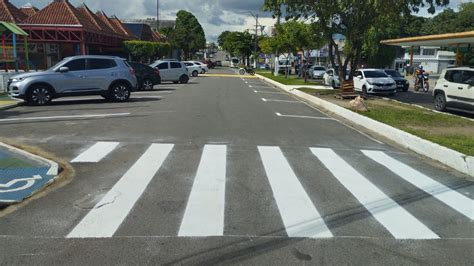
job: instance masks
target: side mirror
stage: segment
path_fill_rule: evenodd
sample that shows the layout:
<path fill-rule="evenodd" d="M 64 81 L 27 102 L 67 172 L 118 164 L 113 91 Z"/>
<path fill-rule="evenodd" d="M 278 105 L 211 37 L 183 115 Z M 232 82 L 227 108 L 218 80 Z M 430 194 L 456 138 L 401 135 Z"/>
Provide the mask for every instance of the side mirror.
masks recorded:
<path fill-rule="evenodd" d="M 65 73 L 69 72 L 69 68 L 67 67 L 60 67 L 59 70 L 60 73 Z"/>
<path fill-rule="evenodd" d="M 357 78 L 359 79 L 363 79 L 362 75 L 358 75 Z"/>

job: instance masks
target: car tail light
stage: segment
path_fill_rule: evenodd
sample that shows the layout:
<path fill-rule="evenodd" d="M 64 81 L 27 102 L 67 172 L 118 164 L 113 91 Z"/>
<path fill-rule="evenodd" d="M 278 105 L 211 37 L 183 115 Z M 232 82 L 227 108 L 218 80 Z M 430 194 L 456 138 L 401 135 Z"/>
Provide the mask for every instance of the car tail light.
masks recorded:
<path fill-rule="evenodd" d="M 130 75 L 135 75 L 135 70 L 131 67 L 130 66 L 129 71 Z"/>
<path fill-rule="evenodd" d="M 160 72 L 158 68 L 155 68 L 154 71 L 156 75 L 160 76 Z"/>

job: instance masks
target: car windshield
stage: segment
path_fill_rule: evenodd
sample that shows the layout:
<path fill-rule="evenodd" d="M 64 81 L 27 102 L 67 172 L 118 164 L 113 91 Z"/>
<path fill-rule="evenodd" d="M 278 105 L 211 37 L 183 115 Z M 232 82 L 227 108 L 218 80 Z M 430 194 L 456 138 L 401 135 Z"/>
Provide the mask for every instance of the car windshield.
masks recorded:
<path fill-rule="evenodd" d="M 279 60 L 279 65 L 289 65 L 289 61 L 287 60 Z"/>
<path fill-rule="evenodd" d="M 70 59 L 71 58 L 65 58 L 53 66 L 48 69 L 47 71 L 56 71 L 57 69 L 58 68 Z"/>
<path fill-rule="evenodd" d="M 319 71 L 325 71 L 325 68 L 323 67 L 314 67 L 314 70 Z"/>
<path fill-rule="evenodd" d="M 384 72 L 380 71 L 364 71 L 365 77 L 368 78 L 384 78 L 389 77 Z"/>
<path fill-rule="evenodd" d="M 386 74 L 387 74 L 393 77 L 402 77 L 402 76 L 398 71 L 392 70 L 385 70 Z"/>

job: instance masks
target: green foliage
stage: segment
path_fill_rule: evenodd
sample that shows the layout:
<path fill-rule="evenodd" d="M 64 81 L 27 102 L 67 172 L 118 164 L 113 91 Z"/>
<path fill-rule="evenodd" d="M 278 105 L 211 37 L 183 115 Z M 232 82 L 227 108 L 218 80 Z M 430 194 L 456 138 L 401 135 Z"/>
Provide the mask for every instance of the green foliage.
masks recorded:
<path fill-rule="evenodd" d="M 233 32 L 225 31 L 218 38 L 218 42 L 222 49 L 234 56 L 247 57 L 251 55 L 255 50 L 255 44 L 254 37 L 248 32 L 236 32 L 238 31 Z"/>
<path fill-rule="evenodd" d="M 182 49 L 185 59 L 189 58 L 196 52 L 202 49 L 206 48 L 206 41 L 204 31 L 201 25 L 193 14 L 183 10 L 180 10 L 177 14 L 176 25 L 175 29 L 174 29 L 168 33 L 168 36 L 172 46 L 177 48 Z"/>
<path fill-rule="evenodd" d="M 131 54 L 134 59 L 140 59 L 158 57 L 165 55 L 169 52 L 170 45 L 167 43 L 149 42 L 147 41 L 134 40 L 130 41 L 125 41 L 124 44 L 126 51 Z"/>

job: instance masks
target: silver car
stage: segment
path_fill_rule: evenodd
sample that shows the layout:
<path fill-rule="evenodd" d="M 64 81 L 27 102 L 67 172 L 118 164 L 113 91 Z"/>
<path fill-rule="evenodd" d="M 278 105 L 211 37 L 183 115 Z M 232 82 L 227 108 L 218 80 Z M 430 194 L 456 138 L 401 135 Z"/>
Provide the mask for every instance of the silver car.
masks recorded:
<path fill-rule="evenodd" d="M 134 70 L 130 66 L 123 58 L 107 56 L 75 56 L 66 58 L 51 68 L 42 72 L 26 73 L 14 76 L 8 80 L 8 84 L 7 89 L 10 96 L 23 99 L 29 104 L 34 105 L 44 105 L 49 103 L 52 99 L 67 96 L 100 95 L 107 99 L 120 102 L 128 100 L 132 91 L 136 90 L 137 82 Z"/>
<path fill-rule="evenodd" d="M 183 63 L 178 61 L 159 60 L 150 65 L 150 67 L 157 68 L 159 69 L 162 83 L 164 81 L 171 81 L 175 83 L 179 83 L 186 84 L 189 80 L 189 75 L 187 67 Z"/>

